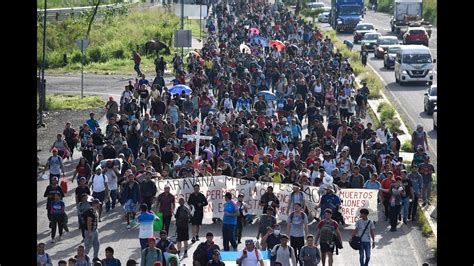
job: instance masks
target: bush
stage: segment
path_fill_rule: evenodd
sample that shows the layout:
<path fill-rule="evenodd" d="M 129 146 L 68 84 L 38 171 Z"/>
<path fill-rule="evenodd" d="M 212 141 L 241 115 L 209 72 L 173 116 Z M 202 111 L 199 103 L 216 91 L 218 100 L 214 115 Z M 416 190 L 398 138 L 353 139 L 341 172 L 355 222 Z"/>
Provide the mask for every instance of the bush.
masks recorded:
<path fill-rule="evenodd" d="M 101 48 L 94 48 L 90 50 L 88 54 L 91 62 L 101 62 L 102 53 L 100 49 Z"/>
<path fill-rule="evenodd" d="M 381 102 L 378 107 L 377 110 L 377 112 L 381 112 L 382 110 L 383 109 L 388 107 L 390 105 L 386 102 Z"/>
<path fill-rule="evenodd" d="M 124 50 L 122 49 L 118 49 L 120 50 L 116 50 L 112 52 L 112 57 L 116 59 L 122 59 L 126 56 L 124 56 Z"/>
<path fill-rule="evenodd" d="M 380 112 L 380 119 L 382 122 L 388 120 L 393 119 L 395 115 L 395 109 L 390 105 L 387 105 L 383 106 Z"/>
<path fill-rule="evenodd" d="M 400 130 L 401 123 L 399 119 L 395 118 L 391 118 L 393 119 L 381 120 L 384 121 L 385 121 L 386 127 L 390 129 L 392 132 L 396 132 L 398 134 L 403 134 L 403 131 Z"/>
<path fill-rule="evenodd" d="M 74 54 L 71 59 L 71 62 L 74 63 L 81 63 L 82 58 L 82 54 L 80 53 L 74 53 Z"/>
<path fill-rule="evenodd" d="M 412 152 L 412 147 L 411 140 L 405 140 L 401 146 L 401 150 L 405 152 Z"/>

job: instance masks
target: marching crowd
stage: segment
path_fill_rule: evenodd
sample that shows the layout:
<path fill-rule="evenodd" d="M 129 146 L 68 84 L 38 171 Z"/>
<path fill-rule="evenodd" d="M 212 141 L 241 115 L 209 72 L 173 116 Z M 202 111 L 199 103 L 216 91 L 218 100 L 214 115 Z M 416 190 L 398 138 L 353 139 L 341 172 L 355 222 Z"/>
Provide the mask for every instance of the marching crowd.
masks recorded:
<path fill-rule="evenodd" d="M 386 221 L 390 219 L 391 231 L 395 231 L 399 222 L 415 221 L 418 201 L 429 204 L 434 168 L 425 152 L 428 148 L 424 129 L 419 127 L 412 133 L 416 152 L 411 164 L 406 166 L 399 154 L 401 141 L 383 124 L 375 130 L 370 122 L 364 123 L 369 89 L 364 82 L 361 88 L 355 88 L 355 77 L 349 62 L 315 26 L 294 15 L 281 4 L 240 2 L 230 5 L 214 2 L 207 25 L 208 37 L 200 53 L 190 53 L 185 66 L 182 58 L 176 54 L 172 62 L 176 77 L 172 85 L 187 85 L 191 90 L 167 88 L 163 76 L 166 66 L 162 58 L 156 60 L 156 77 L 150 82 L 135 64 L 140 77 L 126 86 L 118 102 L 112 96 L 106 104 L 107 126 L 101 129 L 93 113 L 85 123 L 76 129 L 68 122 L 51 147 L 52 156 L 46 162 L 50 183 L 44 194 L 47 199 L 47 215 L 50 222 L 52 243 L 61 240 L 64 231 L 69 231 L 63 198 L 68 179 L 64 178 L 64 163 L 76 152 L 82 153 L 71 180 L 73 185 L 76 178 L 75 198 L 78 219 L 84 242 L 77 249 L 77 255 L 67 262 L 61 261 L 58 265 L 122 265 L 113 257 L 114 249 L 107 246 L 105 259 L 99 260 L 100 237 L 98 225 L 107 214 L 119 204 L 123 207 L 128 230 L 139 224 L 139 241 L 142 251 L 140 265 L 179 265 L 181 259 L 187 257 L 188 241 L 197 242 L 207 200 L 197 184 L 188 199 L 176 198 L 167 186 L 159 192 L 154 180 L 189 178 L 196 176 L 225 175 L 250 180 L 293 184 L 293 189 L 287 207 L 286 229 L 276 219 L 280 205 L 271 185 L 259 201 L 264 213 L 259 217 L 259 229 L 255 240 L 245 240 L 245 249 L 239 252 L 237 262 L 245 266 L 263 265 L 261 250 L 270 249 L 274 265 L 309 265 L 333 263 L 332 253 L 341 245 L 340 225 L 345 225 L 340 211 L 341 200 L 336 193 L 342 188 L 363 188 L 380 190 L 379 201 L 383 204 Z M 243 196 L 226 193 L 223 223 L 223 250 L 228 251 L 241 243 L 244 226 L 253 222 Z M 368 210 L 362 208 L 353 235 L 361 238 L 361 265 L 368 265 L 374 242 L 375 223 L 367 219 Z M 196 265 L 221 265 L 219 246 L 213 242 L 213 234 L 209 232 L 192 256 Z M 302 188 L 306 185 L 321 187 L 317 232 L 313 235 L 308 231 L 309 214 L 316 212 L 306 205 Z M 182 136 L 196 134 L 198 125 L 203 135 L 212 137 L 202 142 L 198 154 L 194 154 L 196 143 Z M 44 251 L 44 242 L 38 245 L 38 265 L 52 265 L 49 256 Z M 153 223 L 158 218 L 164 223 L 158 239 L 154 238 Z M 176 220 L 176 246 L 168 236 L 172 218 Z M 136 265 L 133 259 L 125 265 Z M 188 235 L 191 222 L 192 236 Z M 88 254 L 93 250 L 93 260 Z"/>

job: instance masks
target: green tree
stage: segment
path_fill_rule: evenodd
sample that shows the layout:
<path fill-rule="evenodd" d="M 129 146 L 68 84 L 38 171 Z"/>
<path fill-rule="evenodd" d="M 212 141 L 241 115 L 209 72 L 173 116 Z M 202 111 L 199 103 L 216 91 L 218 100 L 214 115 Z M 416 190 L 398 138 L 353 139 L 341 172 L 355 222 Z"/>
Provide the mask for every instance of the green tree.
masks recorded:
<path fill-rule="evenodd" d="M 319 14 L 323 12 L 323 10 L 319 8 L 318 9 L 304 8 L 301 13 L 305 16 L 307 17 L 311 17 L 313 19 L 313 23 L 315 23 L 315 19 Z"/>

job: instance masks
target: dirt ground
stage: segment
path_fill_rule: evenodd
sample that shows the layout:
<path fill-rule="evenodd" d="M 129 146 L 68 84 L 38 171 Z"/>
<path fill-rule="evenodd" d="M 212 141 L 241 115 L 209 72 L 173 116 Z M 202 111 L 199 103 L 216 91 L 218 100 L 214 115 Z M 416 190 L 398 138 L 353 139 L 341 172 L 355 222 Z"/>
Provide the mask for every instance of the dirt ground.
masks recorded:
<path fill-rule="evenodd" d="M 89 109 L 75 111 L 69 110 L 63 110 L 49 111 L 45 113 L 46 115 L 43 119 L 43 123 L 47 126 L 37 129 L 37 152 L 40 162 L 44 162 L 49 154 L 49 150 L 56 138 L 56 135 L 63 132 L 66 122 L 70 120 L 72 128 L 78 130 L 81 125 L 89 118 L 89 114 L 92 112 L 96 113 L 95 117 L 98 121 L 102 117 L 104 110 L 103 108 L 95 108 Z"/>

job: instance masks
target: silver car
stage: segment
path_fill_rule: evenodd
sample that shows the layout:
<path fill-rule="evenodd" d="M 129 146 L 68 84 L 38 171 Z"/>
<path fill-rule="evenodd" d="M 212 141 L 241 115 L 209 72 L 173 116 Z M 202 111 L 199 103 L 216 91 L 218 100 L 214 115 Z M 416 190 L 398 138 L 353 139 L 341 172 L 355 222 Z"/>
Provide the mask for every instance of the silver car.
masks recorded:
<path fill-rule="evenodd" d="M 318 21 L 322 23 L 328 23 L 329 21 L 329 16 L 330 12 L 322 12 L 324 13 L 320 13 L 318 17 Z"/>

